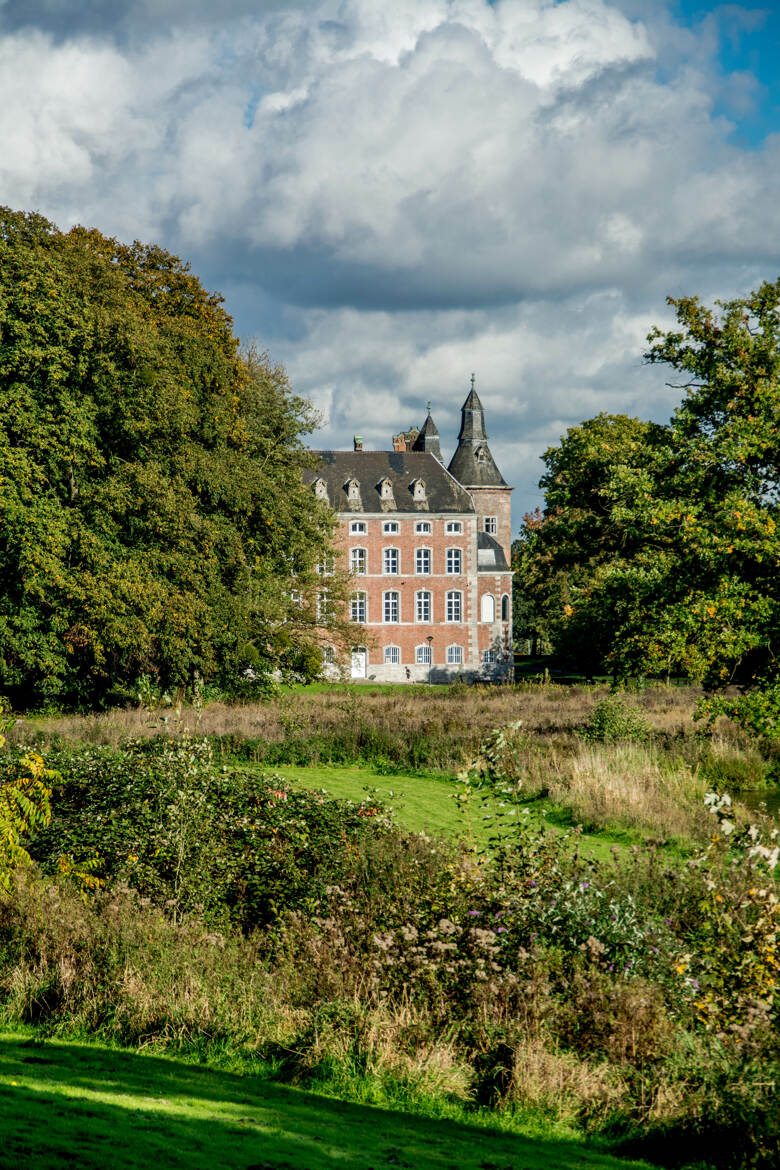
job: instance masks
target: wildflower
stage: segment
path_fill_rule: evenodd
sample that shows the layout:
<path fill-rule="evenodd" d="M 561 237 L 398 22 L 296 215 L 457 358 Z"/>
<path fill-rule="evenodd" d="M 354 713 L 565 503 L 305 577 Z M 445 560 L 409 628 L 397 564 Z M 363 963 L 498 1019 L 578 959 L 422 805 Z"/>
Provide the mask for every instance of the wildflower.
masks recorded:
<path fill-rule="evenodd" d="M 537 886 L 537 882 L 534 880 L 529 880 L 528 884 L 530 888 L 534 888 Z"/>
<path fill-rule="evenodd" d="M 479 916 L 479 911 L 477 910 L 469 910 L 468 912 L 468 916 L 472 917 Z"/>

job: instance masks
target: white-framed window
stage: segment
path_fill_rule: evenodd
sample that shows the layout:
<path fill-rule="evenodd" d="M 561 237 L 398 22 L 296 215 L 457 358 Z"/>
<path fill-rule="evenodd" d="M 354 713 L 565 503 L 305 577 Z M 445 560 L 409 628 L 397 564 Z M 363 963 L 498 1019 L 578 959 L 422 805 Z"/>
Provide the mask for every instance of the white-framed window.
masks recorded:
<path fill-rule="evenodd" d="M 383 572 L 387 575 L 396 575 L 399 573 L 400 555 L 398 548 L 389 547 L 383 550 Z"/>
<path fill-rule="evenodd" d="M 358 480 L 351 479 L 347 482 L 346 487 L 348 500 L 352 503 L 358 503 L 360 500 L 360 485 Z"/>
<path fill-rule="evenodd" d="M 483 522 L 484 532 L 494 535 L 497 531 L 497 516 L 486 516 Z"/>
<path fill-rule="evenodd" d="M 463 661 L 463 648 L 459 645 L 451 645 L 447 647 L 446 654 L 446 660 L 448 665 L 462 665 Z"/>
<path fill-rule="evenodd" d="M 328 494 L 326 482 L 321 478 L 317 478 L 313 485 L 315 496 L 320 499 L 327 500 L 328 498 Z"/>
<path fill-rule="evenodd" d="M 420 644 L 415 649 L 415 663 L 419 665 L 430 665 L 432 660 L 431 647 L 429 644 Z"/>
<path fill-rule="evenodd" d="M 393 487 L 392 482 L 389 478 L 385 477 L 379 483 L 380 498 L 384 500 L 393 500 Z"/>
<path fill-rule="evenodd" d="M 383 532 L 386 534 L 397 534 L 400 529 L 399 523 L 396 521 L 388 521 L 383 523 Z"/>
<path fill-rule="evenodd" d="M 357 547 L 350 549 L 350 570 L 352 574 L 359 575 L 365 575 L 367 572 L 367 552 L 366 548 Z"/>
<path fill-rule="evenodd" d="M 400 594 L 396 591 L 388 591 L 383 594 L 383 621 L 386 623 L 395 623 L 399 622 L 400 605 Z"/>
<path fill-rule="evenodd" d="M 321 649 L 323 665 L 331 665 L 335 663 L 335 652 L 333 646 L 326 646 Z"/>
<path fill-rule="evenodd" d="M 446 551 L 446 561 L 445 565 L 447 574 L 458 575 L 462 574 L 462 550 L 458 548 L 448 548 Z"/>
<path fill-rule="evenodd" d="M 481 621 L 486 622 L 493 622 L 495 619 L 495 598 L 490 594 L 484 594 L 481 599 Z"/>
<path fill-rule="evenodd" d="M 329 555 L 322 558 L 317 564 L 317 573 L 321 575 L 330 575 L 333 573 L 334 565 L 334 558 Z"/>
<path fill-rule="evenodd" d="M 426 547 L 420 547 L 415 549 L 415 573 L 418 575 L 429 575 L 431 572 L 431 549 Z"/>
<path fill-rule="evenodd" d="M 428 623 L 432 620 L 432 594 L 428 591 L 418 591 L 415 595 L 415 619 L 417 622 Z"/>
<path fill-rule="evenodd" d="M 432 530 L 432 524 L 428 521 L 418 521 L 415 526 L 415 532 L 418 534 L 430 534 Z"/>
<path fill-rule="evenodd" d="M 493 649 L 483 650 L 482 657 L 483 666 L 487 666 L 494 665 L 496 661 L 496 651 Z"/>
<path fill-rule="evenodd" d="M 330 597 L 327 590 L 322 590 L 317 594 L 316 605 L 316 613 L 317 621 L 322 622 L 326 621 L 330 615 Z"/>
<path fill-rule="evenodd" d="M 447 521 L 445 527 L 446 534 L 460 534 L 463 530 L 462 522 L 458 521 Z"/>
<path fill-rule="evenodd" d="M 501 620 L 505 622 L 509 621 L 510 607 L 510 600 L 508 594 L 504 594 L 501 599 Z"/>
<path fill-rule="evenodd" d="M 367 596 L 365 592 L 356 592 L 351 595 L 350 604 L 350 619 L 354 622 L 365 623 L 367 620 Z"/>
<path fill-rule="evenodd" d="M 367 531 L 367 525 L 365 521 L 354 521 L 350 523 L 350 534 L 365 534 Z"/>
<path fill-rule="evenodd" d="M 459 591 L 449 591 L 446 595 L 446 622 L 461 622 L 463 609 L 462 600 L 462 593 Z"/>
<path fill-rule="evenodd" d="M 384 664 L 396 665 L 400 664 L 401 656 L 400 647 L 392 645 L 384 648 Z"/>

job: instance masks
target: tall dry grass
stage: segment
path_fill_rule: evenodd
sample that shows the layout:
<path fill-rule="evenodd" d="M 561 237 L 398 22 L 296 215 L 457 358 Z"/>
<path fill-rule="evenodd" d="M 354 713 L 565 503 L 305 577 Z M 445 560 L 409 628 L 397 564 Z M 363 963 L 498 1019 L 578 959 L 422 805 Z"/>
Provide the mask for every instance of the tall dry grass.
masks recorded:
<path fill-rule="evenodd" d="M 697 772 L 681 761 L 671 762 L 661 757 L 656 748 L 629 743 L 608 744 L 582 744 L 574 754 L 554 771 L 548 772 L 548 791 L 552 800 L 571 809 L 574 816 L 586 824 L 601 827 L 612 825 L 638 829 L 668 837 L 702 837 L 712 825 L 702 801 L 708 786 Z"/>
<path fill-rule="evenodd" d="M 397 688 L 390 692 L 357 687 L 320 692 L 288 692 L 261 703 L 232 704 L 212 703 L 200 712 L 185 706 L 177 716 L 171 709 L 151 713 L 141 708 L 127 708 L 92 714 L 21 718 L 12 732 L 16 742 L 42 741 L 57 737 L 67 742 L 117 746 L 126 740 L 161 735 L 176 722 L 181 728 L 211 736 L 279 742 L 298 734 L 328 734 L 361 721 L 381 731 L 411 737 L 422 735 L 450 736 L 469 749 L 494 728 L 521 719 L 528 732 L 567 737 L 588 721 L 596 702 L 608 693 L 605 687 L 538 685 L 523 684 L 515 687 Z M 693 709 L 700 692 L 696 689 L 659 686 L 647 689 L 633 697 L 658 734 L 670 737 L 691 734 Z"/>

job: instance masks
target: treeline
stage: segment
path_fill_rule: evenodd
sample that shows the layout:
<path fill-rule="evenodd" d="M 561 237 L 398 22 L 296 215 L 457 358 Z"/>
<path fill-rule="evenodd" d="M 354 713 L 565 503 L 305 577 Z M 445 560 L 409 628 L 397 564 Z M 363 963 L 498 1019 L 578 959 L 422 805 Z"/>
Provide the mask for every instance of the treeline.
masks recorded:
<path fill-rule="evenodd" d="M 545 452 L 544 509 L 526 517 L 513 551 L 516 574 L 516 636 L 547 641 L 561 658 L 587 675 L 608 672 L 618 680 L 639 676 L 685 676 L 713 690 L 735 683 L 767 687 L 777 708 L 780 539 L 778 531 L 778 465 L 780 461 L 780 282 L 766 283 L 749 296 L 708 308 L 692 297 L 668 300 L 676 312 L 677 328 L 651 331 L 646 360 L 671 367 L 684 399 L 667 425 L 605 413 L 568 430 L 559 445 Z"/>
<path fill-rule="evenodd" d="M 162 687 L 191 685 L 193 679 L 234 681 L 248 668 L 259 677 L 278 667 L 316 674 L 321 663 L 316 636 L 316 565 L 329 551 L 333 517 L 304 489 L 300 469 L 310 460 L 301 440 L 315 422 L 310 406 L 293 394 L 283 369 L 253 350 L 241 350 L 220 296 L 208 292 L 180 259 L 153 245 L 125 245 L 79 226 L 64 234 L 40 216 L 0 208 L 0 684 L 16 706 L 96 704 L 124 697 L 139 675 Z"/>

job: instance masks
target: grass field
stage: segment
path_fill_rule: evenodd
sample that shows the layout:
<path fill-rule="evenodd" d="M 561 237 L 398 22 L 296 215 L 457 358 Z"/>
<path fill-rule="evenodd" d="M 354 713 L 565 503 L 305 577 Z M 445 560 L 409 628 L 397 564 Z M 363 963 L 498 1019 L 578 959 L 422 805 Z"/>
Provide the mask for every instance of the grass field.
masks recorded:
<path fill-rule="evenodd" d="M 467 812 L 462 809 L 455 798 L 461 787 L 455 780 L 433 775 L 396 774 L 388 775 L 366 767 L 320 767 L 282 766 L 272 770 L 291 783 L 323 791 L 336 798 L 359 801 L 372 794 L 393 810 L 398 824 L 415 832 L 425 831 L 431 835 L 458 835 L 478 846 L 486 842 L 494 830 L 492 818 L 498 810 L 498 800 L 488 800 Z M 542 798 L 519 803 L 518 810 L 534 826 L 544 825 L 554 831 L 563 831 L 575 824 L 567 811 Z M 641 839 L 641 834 L 617 830 L 582 833 L 582 850 L 595 857 L 606 858 L 614 846 L 625 846 Z"/>
<path fill-rule="evenodd" d="M 9 1170 L 59 1170 L 77 1165 L 80 1170 L 146 1170 L 147 1166 L 211 1170 L 226 1168 L 233 1170 L 379 1170 L 385 1166 L 430 1170 L 630 1170 L 647 1164 L 620 1160 L 561 1137 L 524 1137 L 450 1120 L 429 1119 L 375 1107 L 339 1102 L 294 1088 L 187 1064 L 178 1060 L 77 1043 L 36 1039 L 31 1032 L 0 1033 L 0 1167 Z"/>

